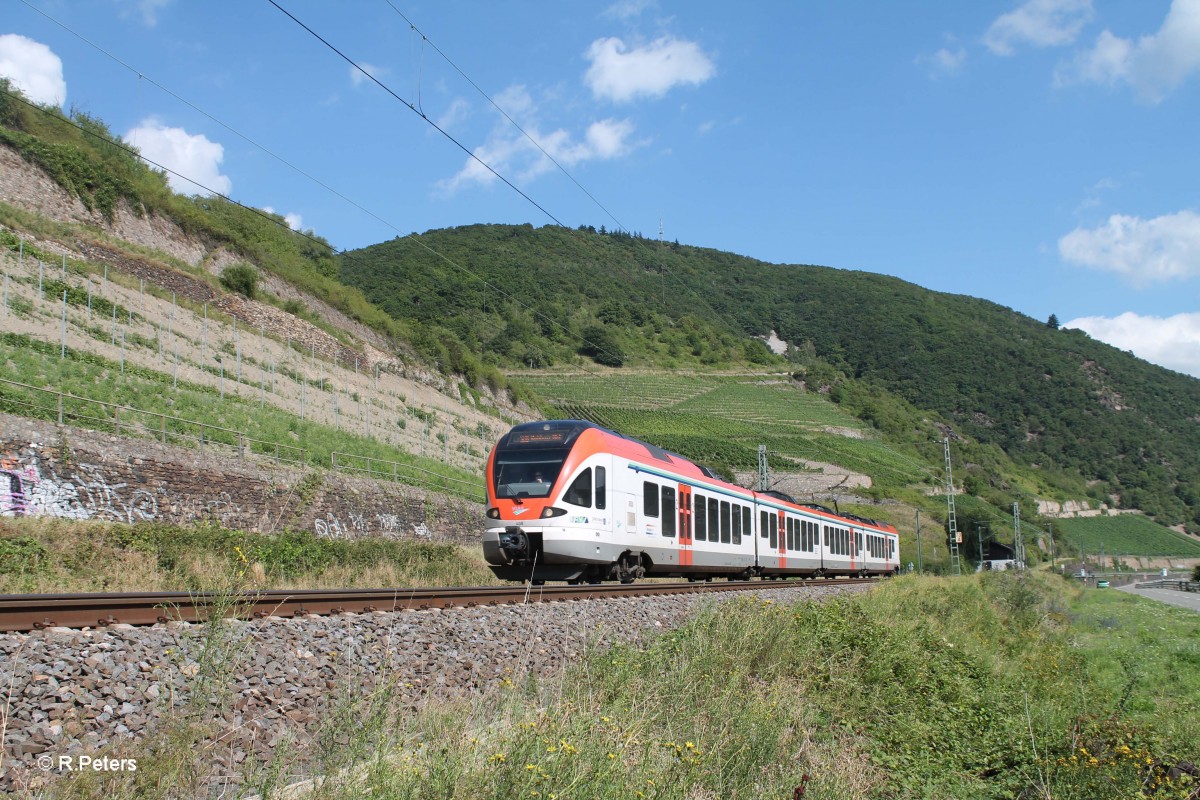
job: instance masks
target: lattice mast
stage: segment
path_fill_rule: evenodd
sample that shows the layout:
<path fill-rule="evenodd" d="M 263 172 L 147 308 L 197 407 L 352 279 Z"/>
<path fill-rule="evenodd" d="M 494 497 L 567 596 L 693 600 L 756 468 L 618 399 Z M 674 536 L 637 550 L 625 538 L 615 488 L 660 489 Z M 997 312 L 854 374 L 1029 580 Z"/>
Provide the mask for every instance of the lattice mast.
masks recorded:
<path fill-rule="evenodd" d="M 1024 546 L 1020 528 L 1020 515 L 1018 502 L 1013 502 L 1012 506 L 1014 533 L 1014 557 L 1018 569 L 1025 567 L 1025 557 Z"/>
<path fill-rule="evenodd" d="M 767 460 L 767 449 L 765 444 L 758 445 L 758 491 L 767 491 L 770 487 L 770 483 L 769 468 Z"/>
<path fill-rule="evenodd" d="M 949 438 L 946 437 L 944 443 L 946 494 L 948 511 L 947 516 L 948 544 L 952 574 L 956 576 L 961 575 L 961 565 L 959 547 L 961 540 L 961 536 L 957 529 L 955 502 L 955 490 L 952 475 Z"/>

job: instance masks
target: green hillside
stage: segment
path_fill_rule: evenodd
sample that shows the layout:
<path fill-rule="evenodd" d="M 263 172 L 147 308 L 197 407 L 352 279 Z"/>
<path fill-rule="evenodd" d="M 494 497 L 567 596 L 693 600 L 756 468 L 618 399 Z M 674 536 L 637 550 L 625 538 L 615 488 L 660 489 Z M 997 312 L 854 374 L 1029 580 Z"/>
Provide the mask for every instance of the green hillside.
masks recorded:
<path fill-rule="evenodd" d="M 1141 515 L 1127 515 L 1058 519 L 1055 524 L 1073 550 L 1081 550 L 1090 555 L 1105 553 L 1110 555 L 1171 556 L 1195 558 L 1200 557 L 1200 540 L 1179 534 Z"/>
<path fill-rule="evenodd" d="M 582 228 L 476 225 L 398 239 L 353 252 L 342 263 L 342 277 L 401 320 L 442 325 L 487 361 L 508 368 L 619 365 L 667 370 L 728 367 L 787 369 L 896 445 L 919 449 L 929 464 L 940 464 L 936 444 L 949 435 L 971 467 L 963 472 L 968 489 L 1005 507 L 1015 495 L 1070 496 L 1140 508 L 1167 524 L 1185 524 L 1200 532 L 1200 424 L 1200 381 L 1152 365 L 1076 331 L 1063 331 L 985 300 L 930 291 L 894 278 L 817 266 L 773 265 L 732 254 Z M 680 378 L 663 398 L 632 391 L 625 400 L 647 410 L 690 397 L 686 378 Z M 790 345 L 786 358 L 772 355 L 759 339 L 774 331 Z"/>

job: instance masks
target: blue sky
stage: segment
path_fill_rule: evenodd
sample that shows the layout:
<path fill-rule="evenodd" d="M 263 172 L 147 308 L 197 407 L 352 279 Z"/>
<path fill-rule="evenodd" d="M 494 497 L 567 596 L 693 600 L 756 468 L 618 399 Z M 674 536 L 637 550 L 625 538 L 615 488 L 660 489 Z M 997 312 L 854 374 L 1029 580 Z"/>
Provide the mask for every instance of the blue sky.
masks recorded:
<path fill-rule="evenodd" d="M 348 249 L 432 228 L 488 222 L 608 226 L 665 238 L 781 263 L 819 264 L 893 275 L 934 290 L 983 297 L 1044 321 L 1049 315 L 1156 363 L 1200 376 L 1200 0 L 944 0 L 728 3 L 647 1 L 490 3 L 422 0 L 275 0 L 375 78 L 357 70 L 267 0 L 7 0 L 0 24 L 0 71 L 35 99 L 98 116 L 156 160 L 246 204 L 270 209 Z M 413 110 L 411 105 L 527 195 L 533 203 L 493 176 Z"/>

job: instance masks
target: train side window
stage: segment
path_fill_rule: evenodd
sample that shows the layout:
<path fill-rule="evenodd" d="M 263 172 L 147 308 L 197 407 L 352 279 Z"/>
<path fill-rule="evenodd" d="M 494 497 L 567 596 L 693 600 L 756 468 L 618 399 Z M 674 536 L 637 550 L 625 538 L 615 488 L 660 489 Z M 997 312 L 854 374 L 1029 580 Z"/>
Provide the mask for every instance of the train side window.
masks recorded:
<path fill-rule="evenodd" d="M 731 510 L 729 501 L 721 501 L 720 505 L 721 523 L 721 542 L 727 544 L 731 543 Z"/>
<path fill-rule="evenodd" d="M 824 530 L 824 547 L 829 549 L 830 543 L 830 530 L 829 526 L 823 526 Z"/>
<path fill-rule="evenodd" d="M 776 550 L 778 546 L 778 514 L 771 513 L 769 520 L 770 533 L 769 538 L 769 546 L 771 550 Z"/>
<path fill-rule="evenodd" d="M 745 536 L 752 537 L 752 511 L 747 505 L 742 508 L 742 529 Z"/>
<path fill-rule="evenodd" d="M 735 545 L 741 545 L 742 527 L 742 514 L 743 508 L 737 504 L 732 505 L 732 543 Z"/>
<path fill-rule="evenodd" d="M 569 487 L 563 498 L 564 502 L 573 505 L 584 507 L 592 507 L 592 469 L 588 468 L 581 473 Z"/>
<path fill-rule="evenodd" d="M 768 538 L 768 512 L 764 510 L 760 512 L 760 538 Z"/>
<path fill-rule="evenodd" d="M 720 541 L 720 528 L 719 501 L 715 498 L 708 498 L 708 519 L 709 541 L 716 542 Z"/>
<path fill-rule="evenodd" d="M 661 490 L 661 506 L 665 512 L 662 519 L 662 536 L 673 537 L 676 535 L 676 516 L 671 512 L 675 507 L 675 487 L 663 486 Z"/>
<path fill-rule="evenodd" d="M 659 517 L 659 497 L 657 484 L 648 481 L 643 483 L 643 492 L 644 502 L 643 515 L 649 517 Z"/>
<path fill-rule="evenodd" d="M 789 551 L 795 550 L 794 521 L 791 517 L 787 517 L 785 521 L 786 523 L 786 542 L 785 549 Z"/>
<path fill-rule="evenodd" d="M 705 541 L 707 537 L 706 510 L 706 501 L 704 497 L 695 493 L 693 496 L 693 517 L 694 539 L 697 541 Z"/>
<path fill-rule="evenodd" d="M 598 509 L 606 509 L 606 468 L 602 466 L 597 466 L 595 476 L 595 507 Z"/>
<path fill-rule="evenodd" d="M 889 552 L 890 556 L 895 556 L 895 540 L 889 540 Z"/>

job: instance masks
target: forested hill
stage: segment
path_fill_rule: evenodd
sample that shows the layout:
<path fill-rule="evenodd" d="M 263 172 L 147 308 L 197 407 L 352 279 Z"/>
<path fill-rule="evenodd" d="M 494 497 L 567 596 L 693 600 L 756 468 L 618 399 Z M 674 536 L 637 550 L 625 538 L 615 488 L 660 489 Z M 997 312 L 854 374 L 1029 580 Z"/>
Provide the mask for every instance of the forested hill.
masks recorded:
<path fill-rule="evenodd" d="M 787 358 L 814 383 L 831 386 L 833 398 L 853 392 L 856 412 L 888 435 L 901 440 L 913 434 L 912 419 L 884 391 L 951 422 L 955 435 L 1003 449 L 1016 463 L 1083 482 L 1097 501 L 1116 494 L 1122 507 L 1143 508 L 1167 524 L 1185 523 L 1200 532 L 1200 381 L 1155 366 L 1073 330 L 1060 330 L 985 300 L 930 291 L 895 278 L 818 266 L 774 265 L 733 254 L 619 234 L 551 227 L 476 225 L 402 238 L 345 254 L 341 277 L 398 319 L 420 322 L 426 330 L 445 329 L 468 349 L 501 366 L 552 366 L 584 355 L 610 365 L 691 366 L 781 362 L 758 340 L 774 331 L 791 346 Z"/>

